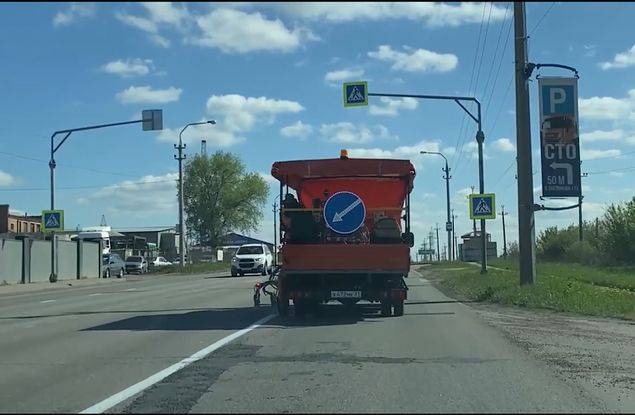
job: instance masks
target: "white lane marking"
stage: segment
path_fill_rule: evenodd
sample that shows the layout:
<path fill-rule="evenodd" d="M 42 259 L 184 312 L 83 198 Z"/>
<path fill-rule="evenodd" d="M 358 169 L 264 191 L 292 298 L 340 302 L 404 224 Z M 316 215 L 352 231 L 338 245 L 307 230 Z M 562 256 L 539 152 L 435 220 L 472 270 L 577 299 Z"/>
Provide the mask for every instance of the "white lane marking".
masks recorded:
<path fill-rule="evenodd" d="M 104 294 L 102 293 L 92 293 L 94 294 L 89 294 L 89 296 L 99 296 Z"/>
<path fill-rule="evenodd" d="M 421 282 L 427 283 L 430 281 L 424 278 L 419 278 Z"/>
<path fill-rule="evenodd" d="M 153 375 L 131 386 L 80 412 L 80 414 L 95 414 L 102 413 L 129 398 L 157 383 L 174 373 L 205 357 L 211 353 L 253 330 L 275 317 L 275 315 L 270 315 L 257 321 L 246 328 L 238 331 L 200 350 L 192 355 Z"/>
<path fill-rule="evenodd" d="M 50 299 L 52 300 L 44 300 L 39 303 L 45 304 L 44 303 L 56 302 L 55 301 L 57 300 Z"/>
<path fill-rule="evenodd" d="M 136 288 L 130 288 L 122 291 L 125 291 L 123 292 L 136 291 Z"/>

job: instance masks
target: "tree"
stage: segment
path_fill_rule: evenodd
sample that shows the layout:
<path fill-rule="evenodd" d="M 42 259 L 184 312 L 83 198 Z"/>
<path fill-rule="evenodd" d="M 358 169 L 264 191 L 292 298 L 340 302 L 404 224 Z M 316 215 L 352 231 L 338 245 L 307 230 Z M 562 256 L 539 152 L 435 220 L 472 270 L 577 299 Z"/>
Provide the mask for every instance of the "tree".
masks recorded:
<path fill-rule="evenodd" d="M 209 157 L 197 155 L 186 163 L 184 174 L 184 208 L 187 215 L 188 236 L 202 245 L 211 246 L 216 246 L 220 244 L 223 236 L 232 231 L 250 232 L 257 229 L 268 194 L 268 186 L 264 179 L 257 173 L 246 173 L 244 163 L 236 156 L 230 153 L 219 151 Z"/>

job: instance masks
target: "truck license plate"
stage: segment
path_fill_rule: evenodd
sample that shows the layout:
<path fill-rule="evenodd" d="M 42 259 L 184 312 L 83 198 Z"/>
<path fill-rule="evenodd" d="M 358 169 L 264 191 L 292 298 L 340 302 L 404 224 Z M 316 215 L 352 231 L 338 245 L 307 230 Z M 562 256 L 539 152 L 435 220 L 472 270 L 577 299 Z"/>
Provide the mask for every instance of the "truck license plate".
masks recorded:
<path fill-rule="evenodd" d="M 361 298 L 361 291 L 331 291 L 331 298 Z"/>

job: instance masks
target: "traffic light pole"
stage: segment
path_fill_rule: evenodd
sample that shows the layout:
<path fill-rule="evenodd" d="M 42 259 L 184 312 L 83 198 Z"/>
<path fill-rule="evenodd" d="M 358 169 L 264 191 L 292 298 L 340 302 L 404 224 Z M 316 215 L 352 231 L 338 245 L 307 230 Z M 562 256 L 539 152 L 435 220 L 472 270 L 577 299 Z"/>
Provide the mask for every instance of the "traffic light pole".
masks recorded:
<path fill-rule="evenodd" d="M 484 180 L 483 157 L 483 145 L 485 138 L 482 128 L 482 124 L 481 103 L 475 97 L 457 96 L 429 95 L 397 94 L 375 93 L 368 93 L 368 96 L 404 98 L 439 100 L 449 100 L 453 101 L 461 107 L 473 121 L 477 123 L 478 129 L 476 136 L 478 147 L 479 169 L 479 190 L 482 195 L 485 191 Z M 481 232 L 482 236 L 481 247 L 481 273 L 484 274 L 487 272 L 487 260 L 486 249 L 487 245 L 486 230 L 486 222 L 483 218 L 481 221 Z M 477 106 L 477 114 L 475 115 L 463 105 L 463 102 L 474 102 Z"/>
<path fill-rule="evenodd" d="M 52 134 L 50 141 L 50 159 L 49 163 L 50 173 L 50 209 L 55 211 L 55 169 L 56 167 L 55 154 L 70 136 L 74 132 L 84 131 L 131 124 L 144 123 L 143 129 L 146 130 L 146 121 L 152 124 L 147 130 L 158 130 L 162 129 L 162 115 L 161 121 L 154 124 L 154 119 L 144 119 L 122 122 L 96 125 L 71 129 L 57 131 Z M 51 232 L 51 272 L 49 278 L 49 282 L 56 282 L 57 280 L 55 236 L 55 234 Z M 55 146 L 55 137 L 64 133 L 64 138 Z"/>

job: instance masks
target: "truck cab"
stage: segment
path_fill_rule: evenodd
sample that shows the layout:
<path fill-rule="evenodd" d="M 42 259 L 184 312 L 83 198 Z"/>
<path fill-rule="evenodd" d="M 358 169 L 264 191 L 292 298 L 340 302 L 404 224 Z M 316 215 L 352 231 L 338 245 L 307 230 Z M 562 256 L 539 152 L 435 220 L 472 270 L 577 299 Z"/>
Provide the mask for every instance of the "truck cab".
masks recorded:
<path fill-rule="evenodd" d="M 338 159 L 302 160 L 273 163 L 271 175 L 280 181 L 280 212 L 281 268 L 278 277 L 277 308 L 280 315 L 287 315 L 290 299 L 299 317 L 308 309 L 319 304 L 335 300 L 351 306 L 362 300 L 380 303 L 382 315 L 402 316 L 404 301 L 407 297 L 407 286 L 404 280 L 410 268 L 410 249 L 415 241 L 410 229 L 410 196 L 416 171 L 409 160 L 377 159 L 351 159 L 344 152 Z"/>

